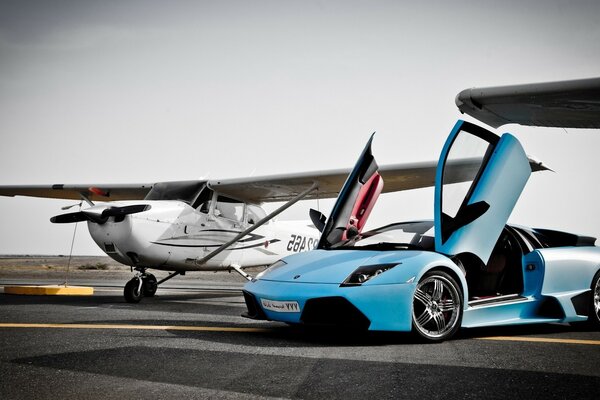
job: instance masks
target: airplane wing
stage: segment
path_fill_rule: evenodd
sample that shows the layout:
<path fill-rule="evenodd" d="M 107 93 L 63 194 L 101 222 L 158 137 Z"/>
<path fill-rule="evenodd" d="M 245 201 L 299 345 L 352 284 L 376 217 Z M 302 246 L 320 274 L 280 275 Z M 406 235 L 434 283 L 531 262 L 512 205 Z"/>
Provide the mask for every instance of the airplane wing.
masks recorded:
<path fill-rule="evenodd" d="M 318 187 L 304 198 L 313 199 L 336 198 L 351 169 L 336 169 L 338 170 L 319 171 L 222 180 L 166 182 L 161 182 L 150 184 L 90 184 L 68 185 L 64 184 L 48 185 L 33 185 L 0 186 L 0 196 L 22 196 L 80 200 L 82 194 L 93 201 L 138 200 L 147 199 L 194 199 L 205 185 L 226 196 L 252 203 L 275 202 L 289 201 L 315 183 Z M 434 185 L 437 161 L 398 164 L 381 166 L 379 171 L 384 180 L 383 193 L 429 187 Z M 459 183 L 472 176 L 472 168 L 478 168 L 479 164 L 471 160 L 456 160 L 457 167 L 452 169 L 457 175 L 447 178 Z M 532 171 L 547 169 L 540 163 L 531 159 Z"/>
<path fill-rule="evenodd" d="M 233 179 L 182 182 L 180 184 L 197 185 L 202 182 L 206 182 L 208 187 L 227 196 L 254 203 L 288 201 L 317 181 L 319 189 L 306 197 L 310 199 L 336 197 L 351 169 L 339 169 L 334 170 L 308 172 Z M 136 200 L 144 199 L 153 187 L 163 187 L 168 190 L 175 186 L 180 186 L 178 182 L 148 184 L 89 184 L 69 185 L 65 184 L 0 186 L 0 196 L 23 196 L 80 200 L 82 193 L 93 201 Z M 436 161 L 408 164 L 397 164 L 380 167 L 385 181 L 384 192 L 389 192 L 433 186 L 435 177 Z"/>
<path fill-rule="evenodd" d="M 318 171 L 303 173 L 275 175 L 261 177 L 221 180 L 212 180 L 208 182 L 208 186 L 218 192 L 236 198 L 244 199 L 251 202 L 271 202 L 288 201 L 307 188 L 314 182 L 318 182 L 318 188 L 304 198 L 307 199 L 336 198 L 351 169 L 337 169 L 339 170 Z M 434 186 L 437 161 L 388 165 L 380 167 L 380 172 L 385 182 L 383 192 L 391 192 Z"/>
<path fill-rule="evenodd" d="M 288 201 L 310 186 L 314 182 L 318 182 L 318 188 L 306 196 L 305 199 L 336 198 L 351 169 L 339 169 L 319 172 L 315 172 L 235 179 L 209 181 L 208 186 L 218 192 L 236 198 L 258 203 Z M 380 166 L 379 170 L 384 182 L 382 193 L 388 193 L 434 186 L 437 165 L 437 161 L 397 164 Z M 449 182 L 462 182 L 473 177 L 473 169 L 478 169 L 480 165 L 480 160 L 463 159 L 452 161 L 457 164 L 453 170 L 454 176 L 445 178 Z M 549 169 L 537 160 L 530 158 L 530 165 L 533 172 Z"/>
<path fill-rule="evenodd" d="M 461 113 L 465 113 L 495 128 L 505 124 L 513 123 L 532 126 L 575 128 L 600 128 L 600 78 L 586 79 L 494 87 L 466 89 L 460 92 L 454 100 Z"/>
<path fill-rule="evenodd" d="M 64 199 L 81 200 L 81 193 L 93 201 L 139 200 L 144 199 L 153 186 L 153 184 L 76 184 L 72 185 L 66 184 L 54 184 L 50 185 L 22 185 L 0 186 L 0 196 L 21 196 Z"/>

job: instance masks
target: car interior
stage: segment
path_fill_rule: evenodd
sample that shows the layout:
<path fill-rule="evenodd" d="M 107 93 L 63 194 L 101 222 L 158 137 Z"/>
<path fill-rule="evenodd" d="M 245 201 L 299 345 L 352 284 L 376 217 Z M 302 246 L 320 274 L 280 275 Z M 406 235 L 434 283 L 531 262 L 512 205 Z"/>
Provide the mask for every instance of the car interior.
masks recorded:
<path fill-rule="evenodd" d="M 523 289 L 523 280 L 521 260 L 522 260 L 522 255 L 528 251 L 521 239 L 509 227 L 505 227 L 491 254 L 489 261 L 485 264 L 476 256 L 469 254 L 464 254 L 458 257 L 458 259 L 465 273 L 471 300 L 474 300 L 516 294 L 520 294 Z"/>

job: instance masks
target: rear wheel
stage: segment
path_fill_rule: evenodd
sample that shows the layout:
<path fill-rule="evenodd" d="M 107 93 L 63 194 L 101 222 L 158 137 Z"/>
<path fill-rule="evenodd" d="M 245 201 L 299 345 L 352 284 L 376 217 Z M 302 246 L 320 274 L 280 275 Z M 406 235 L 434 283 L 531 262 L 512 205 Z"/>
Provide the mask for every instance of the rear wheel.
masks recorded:
<path fill-rule="evenodd" d="M 462 319 L 463 307 L 463 303 L 461 289 L 454 279 L 446 273 L 441 271 L 433 271 L 426 274 L 417 285 L 413 298 L 412 317 L 412 322 L 413 332 L 422 338 L 428 341 L 441 341 L 452 337 L 460 327 Z"/>
<path fill-rule="evenodd" d="M 592 294 L 591 298 L 591 304 L 588 321 L 590 325 L 596 328 L 600 328 L 600 271 L 598 271 L 592 280 L 591 289 Z"/>

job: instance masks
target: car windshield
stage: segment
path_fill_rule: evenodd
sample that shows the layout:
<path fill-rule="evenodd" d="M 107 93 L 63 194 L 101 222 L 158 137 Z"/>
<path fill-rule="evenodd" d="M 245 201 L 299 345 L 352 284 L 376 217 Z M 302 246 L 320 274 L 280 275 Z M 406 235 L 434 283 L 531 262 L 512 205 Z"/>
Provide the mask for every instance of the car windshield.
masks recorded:
<path fill-rule="evenodd" d="M 406 249 L 429 250 L 434 250 L 433 221 L 417 221 L 392 224 L 359 234 L 354 238 L 341 243 L 334 249 L 368 249 L 385 250 Z"/>

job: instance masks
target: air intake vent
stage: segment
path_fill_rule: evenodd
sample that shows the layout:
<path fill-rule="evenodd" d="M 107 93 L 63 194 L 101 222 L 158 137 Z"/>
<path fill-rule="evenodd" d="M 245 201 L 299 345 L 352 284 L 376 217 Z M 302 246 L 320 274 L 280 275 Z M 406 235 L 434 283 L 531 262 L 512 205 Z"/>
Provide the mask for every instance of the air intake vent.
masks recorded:
<path fill-rule="evenodd" d="M 321 298 L 311 299 L 307 301 L 301 316 L 301 321 L 306 324 L 328 325 L 349 327 L 351 328 L 365 330 L 369 328 L 371 322 L 367 317 L 345 298 L 341 297 L 325 297 Z"/>
<path fill-rule="evenodd" d="M 255 296 L 248 292 L 243 291 L 244 298 L 249 312 L 242 314 L 242 317 L 251 318 L 249 319 L 265 320 L 267 319 L 262 309 L 259 305 Z"/>
<path fill-rule="evenodd" d="M 115 247 L 113 243 L 104 243 L 105 251 L 108 253 L 116 253 L 116 251 Z"/>

